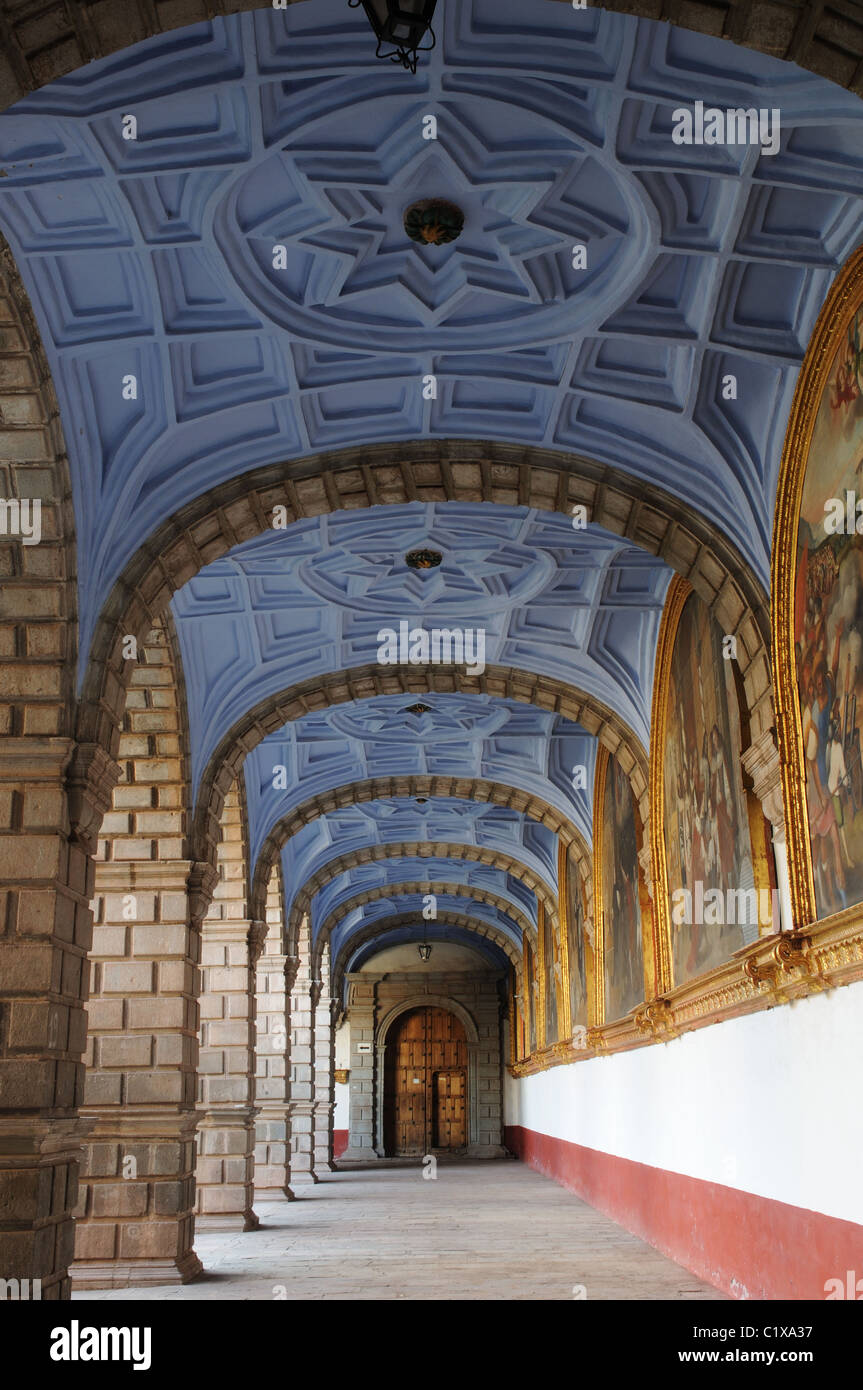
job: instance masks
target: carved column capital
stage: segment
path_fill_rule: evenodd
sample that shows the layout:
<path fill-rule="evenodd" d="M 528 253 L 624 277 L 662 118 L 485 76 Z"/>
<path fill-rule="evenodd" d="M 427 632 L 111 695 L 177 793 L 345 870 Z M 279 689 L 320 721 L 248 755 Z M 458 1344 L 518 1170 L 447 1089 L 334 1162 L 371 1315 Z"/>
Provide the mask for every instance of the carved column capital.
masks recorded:
<path fill-rule="evenodd" d="M 286 990 L 289 995 L 293 990 L 299 970 L 300 960 L 299 956 L 286 956 L 285 961 L 284 970 Z"/>
<path fill-rule="evenodd" d="M 191 861 L 187 881 L 187 886 L 190 920 L 200 923 L 206 915 L 216 886 L 219 880 L 218 870 L 206 861 Z"/>
<path fill-rule="evenodd" d="M 66 775 L 67 795 L 71 835 L 92 852 L 104 815 L 110 810 L 113 790 L 120 777 L 121 766 L 98 744 L 77 744 L 74 749 Z"/>
<path fill-rule="evenodd" d="M 762 806 L 765 816 L 772 825 L 774 841 L 785 842 L 785 820 L 781 770 L 781 765 L 773 731 L 768 729 L 762 734 L 742 753 L 741 760 L 746 771 L 752 780 L 754 791 Z"/>
<path fill-rule="evenodd" d="M 268 932 L 267 922 L 257 921 L 252 921 L 249 926 L 248 933 L 248 944 L 250 964 L 254 967 L 257 963 L 263 952 Z"/>

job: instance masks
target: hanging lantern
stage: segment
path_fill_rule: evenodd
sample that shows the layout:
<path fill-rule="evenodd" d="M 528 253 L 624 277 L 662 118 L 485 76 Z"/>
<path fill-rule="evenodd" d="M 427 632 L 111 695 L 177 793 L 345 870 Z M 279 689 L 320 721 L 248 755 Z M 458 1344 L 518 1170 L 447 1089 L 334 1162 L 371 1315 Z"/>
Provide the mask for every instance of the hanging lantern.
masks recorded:
<path fill-rule="evenodd" d="M 437 0 L 347 0 L 351 8 L 362 6 L 378 40 L 377 56 L 399 63 L 411 72 L 416 73 L 418 52 L 430 51 L 435 45 L 435 38 L 431 25 Z M 422 40 L 430 35 L 431 42 L 421 48 Z"/>
<path fill-rule="evenodd" d="M 424 942 L 418 946 L 418 951 L 421 959 L 425 962 L 431 957 L 432 946 L 426 942 Z"/>

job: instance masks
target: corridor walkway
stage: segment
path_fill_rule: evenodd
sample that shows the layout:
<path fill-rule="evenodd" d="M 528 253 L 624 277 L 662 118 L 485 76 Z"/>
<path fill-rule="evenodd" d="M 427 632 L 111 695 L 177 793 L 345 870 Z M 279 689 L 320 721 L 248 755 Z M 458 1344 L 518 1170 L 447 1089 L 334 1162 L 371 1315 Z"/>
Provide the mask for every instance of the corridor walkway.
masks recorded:
<path fill-rule="evenodd" d="M 256 1233 L 200 1234 L 194 1243 L 207 1272 L 201 1280 L 186 1286 L 80 1294 L 79 1299 L 139 1300 L 416 1299 L 572 1300 L 579 1285 L 588 1299 L 709 1300 L 724 1296 L 548 1179 L 515 1161 L 440 1163 L 436 1180 L 424 1180 L 420 1164 L 382 1164 L 333 1173 L 294 1202 L 255 1203 L 263 1226 Z"/>

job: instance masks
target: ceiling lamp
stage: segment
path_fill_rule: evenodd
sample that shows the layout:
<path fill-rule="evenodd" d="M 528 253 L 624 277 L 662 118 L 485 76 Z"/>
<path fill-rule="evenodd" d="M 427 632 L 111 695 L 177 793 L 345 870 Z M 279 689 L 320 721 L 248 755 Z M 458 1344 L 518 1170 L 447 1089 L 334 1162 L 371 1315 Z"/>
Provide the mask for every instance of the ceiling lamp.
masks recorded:
<path fill-rule="evenodd" d="M 377 57 L 389 58 L 415 74 L 417 68 L 417 53 L 430 51 L 435 45 L 435 38 L 431 25 L 437 0 L 347 0 L 351 8 L 362 6 L 378 40 Z M 422 48 L 422 40 L 428 34 L 432 41 Z"/>

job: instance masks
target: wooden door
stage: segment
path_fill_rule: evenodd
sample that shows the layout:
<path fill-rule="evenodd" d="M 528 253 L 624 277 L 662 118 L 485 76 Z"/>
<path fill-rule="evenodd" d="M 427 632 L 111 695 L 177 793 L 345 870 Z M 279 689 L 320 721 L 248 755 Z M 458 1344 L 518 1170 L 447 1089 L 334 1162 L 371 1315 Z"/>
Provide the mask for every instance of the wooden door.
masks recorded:
<path fill-rule="evenodd" d="M 463 1025 L 452 1013 L 440 1008 L 424 1007 L 409 1011 L 396 1021 L 388 1037 L 385 1062 L 384 1129 L 385 1152 L 392 1156 L 420 1156 L 436 1149 L 457 1150 L 467 1146 L 467 1047 Z"/>
<path fill-rule="evenodd" d="M 434 1104 L 432 1130 L 432 1147 L 436 1149 L 455 1150 L 465 1148 L 467 1143 L 466 1114 L 466 1078 L 463 1068 L 434 1072 L 433 1085 Z"/>

